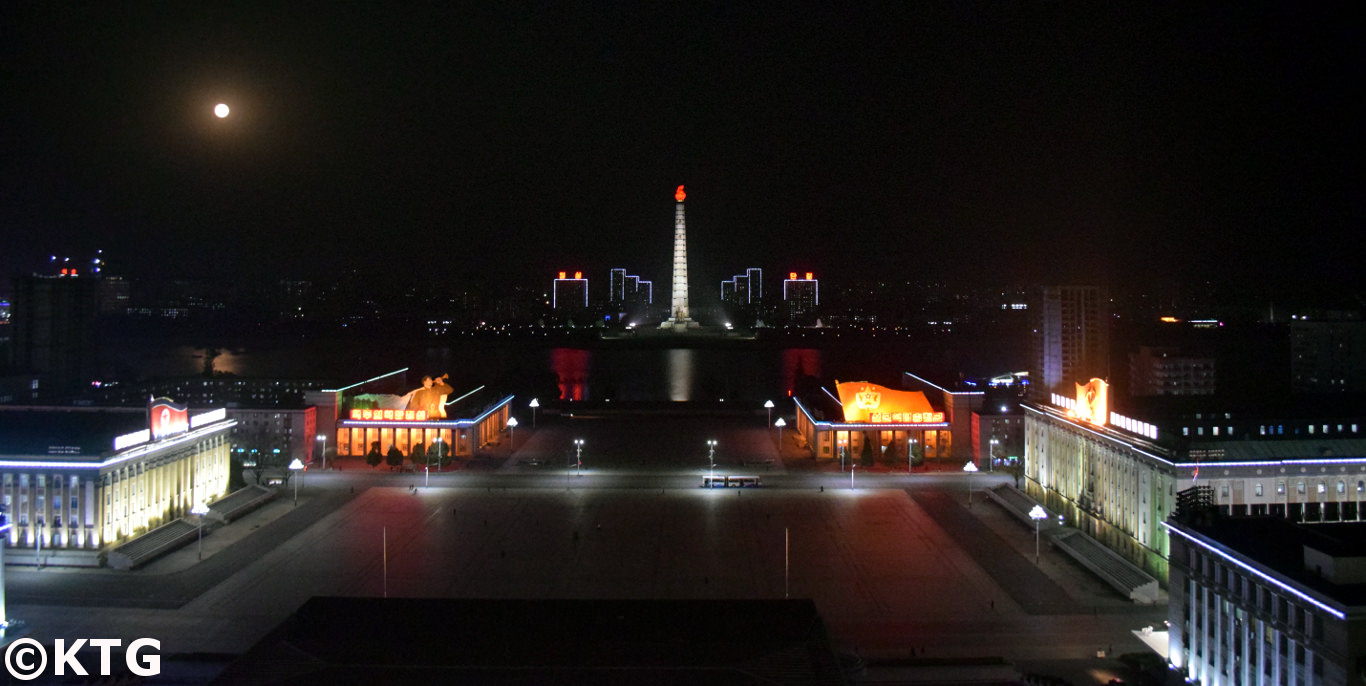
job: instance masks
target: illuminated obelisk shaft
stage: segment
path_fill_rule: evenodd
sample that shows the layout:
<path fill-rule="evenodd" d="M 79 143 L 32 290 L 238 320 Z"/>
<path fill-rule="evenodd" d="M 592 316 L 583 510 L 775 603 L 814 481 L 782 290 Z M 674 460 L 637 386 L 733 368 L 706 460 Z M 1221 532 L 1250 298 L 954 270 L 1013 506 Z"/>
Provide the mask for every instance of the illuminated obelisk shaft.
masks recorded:
<path fill-rule="evenodd" d="M 690 320 L 688 299 L 687 260 L 687 241 L 684 202 L 685 197 L 684 186 L 678 186 L 675 195 L 676 202 L 672 285 L 670 315 L 664 327 L 685 328 L 698 325 Z"/>

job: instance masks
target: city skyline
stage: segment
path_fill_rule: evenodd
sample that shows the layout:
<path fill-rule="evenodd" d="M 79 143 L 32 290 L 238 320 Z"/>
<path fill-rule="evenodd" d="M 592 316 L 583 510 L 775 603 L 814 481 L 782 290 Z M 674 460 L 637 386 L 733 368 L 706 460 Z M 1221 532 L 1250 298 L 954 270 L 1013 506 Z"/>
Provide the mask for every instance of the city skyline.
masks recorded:
<path fill-rule="evenodd" d="M 699 6 L 414 12 L 371 8 L 333 17 L 295 10 L 7 6 L 2 121 L 9 134 L 0 222 L 23 243 L 2 265 L 11 274 L 51 253 L 109 251 L 112 269 L 130 275 L 321 279 L 349 267 L 407 280 L 512 274 L 519 280 L 572 265 L 587 272 L 629 264 L 638 274 L 667 274 L 668 190 L 685 183 L 690 190 L 692 281 L 713 284 L 751 263 L 824 274 L 831 278 L 982 275 L 999 281 L 1049 283 L 1217 282 L 1260 292 L 1357 292 L 1361 242 L 1338 240 L 1363 219 L 1352 133 L 1359 112 L 1348 79 L 1363 61 L 1347 20 L 1330 7 L 1086 8 L 970 4 L 943 8 L 891 6 L 863 10 Z M 231 105 L 228 118 L 213 116 L 218 102 Z"/>

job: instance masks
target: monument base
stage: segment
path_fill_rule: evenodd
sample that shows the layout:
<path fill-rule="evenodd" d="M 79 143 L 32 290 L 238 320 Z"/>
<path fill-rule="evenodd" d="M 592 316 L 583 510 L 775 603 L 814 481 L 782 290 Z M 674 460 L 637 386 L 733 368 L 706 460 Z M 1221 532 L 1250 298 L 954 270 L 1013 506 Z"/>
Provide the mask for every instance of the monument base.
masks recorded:
<path fill-rule="evenodd" d="M 683 331 L 691 329 L 697 329 L 701 328 L 700 323 L 689 319 L 679 320 L 670 319 L 664 322 L 660 325 L 660 329 L 664 330 Z"/>

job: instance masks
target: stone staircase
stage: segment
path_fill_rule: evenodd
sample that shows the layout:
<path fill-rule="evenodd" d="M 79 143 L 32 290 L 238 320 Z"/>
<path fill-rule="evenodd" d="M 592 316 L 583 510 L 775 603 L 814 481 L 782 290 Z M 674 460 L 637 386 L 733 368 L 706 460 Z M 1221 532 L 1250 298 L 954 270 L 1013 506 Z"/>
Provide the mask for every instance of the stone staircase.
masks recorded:
<path fill-rule="evenodd" d="M 176 549 L 197 538 L 198 526 L 184 519 L 178 519 L 155 529 L 114 549 L 108 554 L 107 561 L 109 566 L 118 569 L 133 569 Z"/>

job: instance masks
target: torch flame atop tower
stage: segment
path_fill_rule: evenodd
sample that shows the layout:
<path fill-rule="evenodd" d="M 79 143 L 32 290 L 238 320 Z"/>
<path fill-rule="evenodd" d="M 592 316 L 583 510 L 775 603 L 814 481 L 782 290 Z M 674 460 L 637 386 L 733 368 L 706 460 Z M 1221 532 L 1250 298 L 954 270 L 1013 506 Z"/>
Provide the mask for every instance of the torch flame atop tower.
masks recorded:
<path fill-rule="evenodd" d="M 683 185 L 678 186 L 675 194 L 675 198 L 677 202 L 683 202 L 686 196 Z"/>

